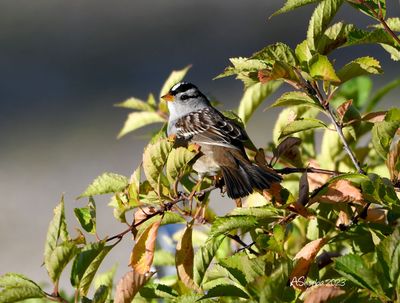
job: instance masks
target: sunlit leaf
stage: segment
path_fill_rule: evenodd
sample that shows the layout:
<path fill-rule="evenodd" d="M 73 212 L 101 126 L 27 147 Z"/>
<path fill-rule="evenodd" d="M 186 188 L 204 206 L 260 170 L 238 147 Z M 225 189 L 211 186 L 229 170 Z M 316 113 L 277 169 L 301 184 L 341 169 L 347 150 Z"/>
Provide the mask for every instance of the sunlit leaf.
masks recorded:
<path fill-rule="evenodd" d="M 279 139 L 289 136 L 298 132 L 304 131 L 317 128 L 327 128 L 326 124 L 319 120 L 317 119 L 305 118 L 300 120 L 296 120 L 287 124 L 286 127 L 283 128 L 279 137 Z"/>
<path fill-rule="evenodd" d="M 112 173 L 104 173 L 96 178 L 77 199 L 84 197 L 88 197 L 92 196 L 105 194 L 110 193 L 115 193 L 123 190 L 128 184 L 128 179 L 124 176 L 118 174 Z"/>
<path fill-rule="evenodd" d="M 343 83 L 353 78 L 363 75 L 373 74 L 377 74 L 382 73 L 382 70 L 379 61 L 371 57 L 362 57 L 358 58 L 347 64 L 338 71 L 337 75 L 340 79 L 342 83 Z"/>
<path fill-rule="evenodd" d="M 211 237 L 216 237 L 223 234 L 235 229 L 242 228 L 247 229 L 252 228 L 256 226 L 257 222 L 256 218 L 251 216 L 226 216 L 224 217 L 220 217 L 216 218 L 211 227 L 210 236 Z"/>
<path fill-rule="evenodd" d="M 120 107 L 137 110 L 142 111 L 154 111 L 155 109 L 156 108 L 146 102 L 134 97 L 132 97 L 120 103 L 115 104 L 116 107 Z"/>
<path fill-rule="evenodd" d="M 143 168 L 147 179 L 150 183 L 153 188 L 157 191 L 159 188 L 159 180 L 164 166 L 167 160 L 168 156 L 172 149 L 173 145 L 174 144 L 166 139 L 161 139 L 163 140 L 158 141 L 153 144 L 149 144 L 146 148 L 143 154 Z"/>
<path fill-rule="evenodd" d="M 354 24 L 346 24 L 342 22 L 338 22 L 327 28 L 319 40 L 316 47 L 318 52 L 323 55 L 327 55 L 334 50 L 342 46 L 347 42 L 349 33 L 355 30 Z"/>
<path fill-rule="evenodd" d="M 279 81 L 273 81 L 266 83 L 257 83 L 253 85 L 246 89 L 240 102 L 238 110 L 238 115 L 245 124 L 247 123 L 253 114 L 259 106 L 267 97 L 275 92 L 279 88 L 282 83 Z"/>
<path fill-rule="evenodd" d="M 145 232 L 138 238 L 134 247 L 132 251 L 130 260 L 130 264 L 136 273 L 141 274 L 147 274 L 150 270 L 150 268 L 153 262 L 156 241 L 158 230 L 162 220 L 158 220 L 147 228 Z"/>
<path fill-rule="evenodd" d="M 321 111 L 323 110 L 322 106 L 314 100 L 307 94 L 303 92 L 295 91 L 291 92 L 287 92 L 285 93 L 281 96 L 272 104 L 267 108 L 285 106 L 287 107 L 295 105 L 302 105 L 316 108 Z"/>
<path fill-rule="evenodd" d="M 177 147 L 179 148 L 172 149 L 168 156 L 166 164 L 166 175 L 170 183 L 173 184 L 176 180 L 180 178 L 189 164 L 189 162 L 195 158 L 198 152 L 182 147 Z"/>
<path fill-rule="evenodd" d="M 50 259 L 54 250 L 55 250 L 59 241 L 63 242 L 68 241 L 69 237 L 65 218 L 64 201 L 63 195 L 59 204 L 54 210 L 54 216 L 49 225 L 47 233 L 44 251 L 44 263 L 47 270 L 51 270 L 52 266 Z"/>
<path fill-rule="evenodd" d="M 304 40 L 304 41 L 297 45 L 295 49 L 295 54 L 304 71 L 308 71 L 308 61 L 312 58 L 312 54 L 308 46 L 307 40 Z"/>
<path fill-rule="evenodd" d="M 372 143 L 375 149 L 380 156 L 384 159 L 386 159 L 390 146 L 396 132 L 400 126 L 400 110 L 396 109 L 392 109 L 387 112 L 384 121 L 375 123 L 372 129 Z"/>
<path fill-rule="evenodd" d="M 263 60 L 272 64 L 276 61 L 280 61 L 293 66 L 297 66 L 297 60 L 295 55 L 292 49 L 287 45 L 283 43 L 280 42 L 273 44 L 266 47 L 252 55 L 251 59 Z"/>
<path fill-rule="evenodd" d="M 138 273 L 134 271 L 130 271 L 123 276 L 119 281 L 116 287 L 116 290 L 114 298 L 114 303 L 131 303 L 133 299 L 142 286 L 146 284 L 147 281 L 151 278 L 151 274 L 146 275 Z"/>
<path fill-rule="evenodd" d="M 48 272 L 49 276 L 54 283 L 58 281 L 62 272 L 66 266 L 75 256 L 79 251 L 79 250 L 75 243 L 71 241 L 67 241 L 60 244 L 55 247 L 45 265 Z"/>
<path fill-rule="evenodd" d="M 333 67 L 331 63 L 327 57 L 323 55 L 318 54 L 314 56 L 313 56 L 309 63 L 309 68 L 310 74 L 314 79 L 327 81 L 332 82 L 337 84 L 341 81 L 338 76 L 337 76 Z"/>
<path fill-rule="evenodd" d="M 284 13 L 291 11 L 299 7 L 304 6 L 311 3 L 317 2 L 320 0 L 286 0 L 284 6 L 277 11 L 272 14 L 271 17 Z"/>
<path fill-rule="evenodd" d="M 363 3 L 359 3 L 359 1 L 353 0 L 348 0 L 348 4 L 349 3 L 358 10 L 363 13 L 373 18 L 376 18 L 374 12 L 376 12 L 381 11 L 383 19 L 385 19 L 386 13 L 386 0 L 368 0 L 363 0 Z M 377 2 L 378 2 L 379 1 L 379 6 Z"/>
<path fill-rule="evenodd" d="M 20 274 L 12 273 L 8 273 L 0 276 L 0 302 L 4 303 L 8 303 L 17 302 L 27 299 L 34 298 L 46 298 L 46 295 L 42 289 L 36 283 L 24 276 Z"/>
<path fill-rule="evenodd" d="M 178 277 L 183 283 L 187 287 L 194 290 L 199 291 L 199 287 L 194 283 L 193 278 L 193 265 L 194 253 L 192 241 L 192 224 L 189 223 L 185 229 L 184 233 L 180 239 L 177 243 L 176 250 L 176 256 L 175 258 Z"/>
<path fill-rule="evenodd" d="M 310 20 L 308 29 L 307 34 L 307 39 L 308 45 L 311 50 L 315 50 L 318 44 L 319 40 L 334 17 L 339 8 L 342 4 L 344 0 L 322 0 L 318 5 L 314 11 Z"/>
<path fill-rule="evenodd" d="M 117 138 L 121 138 L 122 137 L 128 133 L 138 129 L 145 126 L 156 123 L 161 123 L 166 121 L 164 117 L 163 117 L 159 114 L 153 111 L 141 111 L 139 112 L 133 112 L 129 114 L 127 118 L 123 127 L 119 133 Z"/>

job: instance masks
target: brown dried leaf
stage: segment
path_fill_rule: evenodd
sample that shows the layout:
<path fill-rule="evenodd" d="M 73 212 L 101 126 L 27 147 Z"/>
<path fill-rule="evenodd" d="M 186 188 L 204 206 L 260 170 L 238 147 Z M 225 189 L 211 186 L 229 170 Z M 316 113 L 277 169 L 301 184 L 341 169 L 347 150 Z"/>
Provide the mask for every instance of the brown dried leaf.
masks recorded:
<path fill-rule="evenodd" d="M 308 172 L 309 191 L 311 192 L 320 187 L 327 182 L 330 177 L 329 175 L 320 173 L 314 173 Z M 316 168 L 320 168 L 320 166 L 318 162 L 314 159 L 310 159 L 309 161 L 309 165 L 312 167 Z"/>
<path fill-rule="evenodd" d="M 193 221 L 188 224 L 180 240 L 178 241 L 176 249 L 176 255 L 175 260 L 177 271 L 178 276 L 185 286 L 191 289 L 198 291 L 200 290 L 194 282 L 193 279 L 193 266 L 194 252 L 192 242 L 192 227 Z"/>
<path fill-rule="evenodd" d="M 273 202 L 280 206 L 284 204 L 285 204 L 285 200 L 281 195 L 282 186 L 278 183 L 272 183 L 269 189 L 265 189 L 262 193 L 264 198 L 268 200 Z"/>
<path fill-rule="evenodd" d="M 374 112 L 365 114 L 361 119 L 362 121 L 369 122 L 373 123 L 380 122 L 384 121 L 384 119 L 387 113 L 387 111 L 381 111 L 377 112 Z"/>
<path fill-rule="evenodd" d="M 321 194 L 317 194 L 316 196 L 312 197 L 310 201 L 313 203 L 315 202 L 324 203 L 339 203 L 358 202 L 363 203 L 363 198 L 360 189 L 359 189 L 352 185 L 349 181 L 345 180 L 339 180 L 329 185 L 328 189 Z"/>
<path fill-rule="evenodd" d="M 351 218 L 350 217 L 345 211 L 341 210 L 340 210 L 336 224 L 337 227 L 344 226 L 349 226 L 350 222 L 351 222 Z"/>
<path fill-rule="evenodd" d="M 365 220 L 370 222 L 384 224 L 388 224 L 387 217 L 387 215 L 388 211 L 384 209 L 380 208 L 369 208 L 367 211 L 367 215 L 365 219 Z"/>
<path fill-rule="evenodd" d="M 297 203 L 298 203 L 304 206 L 308 203 L 309 199 L 309 185 L 307 175 L 309 174 L 306 172 L 304 172 L 301 177 L 300 179 L 299 186 L 299 197 Z"/>
<path fill-rule="evenodd" d="M 343 103 L 337 108 L 337 112 L 339 116 L 341 122 L 343 119 L 346 113 L 352 104 L 353 100 L 351 99 L 349 100 L 348 100 Z"/>
<path fill-rule="evenodd" d="M 153 262 L 156 240 L 157 235 L 161 222 L 161 220 L 155 222 L 146 229 L 141 235 L 136 242 L 135 246 L 133 248 L 130 259 L 130 264 L 136 272 L 140 274 L 144 274 L 148 273 Z"/>
<path fill-rule="evenodd" d="M 325 244 L 327 240 L 325 238 L 322 238 L 312 241 L 307 244 L 298 252 L 294 258 L 294 260 L 298 260 L 294 268 L 291 273 L 289 278 L 293 287 L 299 289 L 305 289 L 304 283 L 300 284 L 294 282 L 297 281 L 304 281 L 308 273 L 311 264 L 314 260 L 317 254 L 320 250 Z"/>
<path fill-rule="evenodd" d="M 124 275 L 119 281 L 117 285 L 115 294 L 114 299 L 114 303 L 130 303 L 136 294 L 145 283 L 149 280 L 152 275 L 150 274 L 140 274 L 132 270 Z"/>
<path fill-rule="evenodd" d="M 274 151 L 274 157 L 276 161 L 280 158 L 281 158 L 290 164 L 294 165 L 296 167 L 301 167 L 302 165 L 301 155 L 299 147 L 302 141 L 300 138 L 292 137 L 287 137 L 280 143 Z"/>
<path fill-rule="evenodd" d="M 337 286 L 333 285 L 317 285 L 307 289 L 304 295 L 305 298 L 304 303 L 323 303 L 328 302 L 328 300 L 335 298 L 345 293 L 345 291 L 341 288 Z"/>

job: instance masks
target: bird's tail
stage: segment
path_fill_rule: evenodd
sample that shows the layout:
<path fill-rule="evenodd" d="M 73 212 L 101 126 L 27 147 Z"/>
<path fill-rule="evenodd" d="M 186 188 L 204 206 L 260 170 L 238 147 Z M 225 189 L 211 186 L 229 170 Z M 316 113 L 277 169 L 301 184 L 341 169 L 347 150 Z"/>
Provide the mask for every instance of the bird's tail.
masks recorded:
<path fill-rule="evenodd" d="M 279 183 L 283 180 L 279 175 L 273 172 L 263 168 L 251 163 L 246 163 L 246 162 L 237 160 L 237 167 L 234 168 L 230 167 L 226 167 L 222 166 L 221 169 L 227 190 L 227 194 L 230 198 L 235 199 L 247 196 L 248 195 L 253 192 L 253 189 L 262 190 L 270 188 L 272 183 Z"/>

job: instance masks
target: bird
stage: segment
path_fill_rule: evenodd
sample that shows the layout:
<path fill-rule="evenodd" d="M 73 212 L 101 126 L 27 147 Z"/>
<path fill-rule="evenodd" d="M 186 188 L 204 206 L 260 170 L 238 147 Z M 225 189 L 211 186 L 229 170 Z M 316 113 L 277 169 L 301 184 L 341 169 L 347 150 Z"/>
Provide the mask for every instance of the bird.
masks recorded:
<path fill-rule="evenodd" d="M 222 176 L 228 197 L 238 199 L 245 197 L 257 190 L 262 191 L 270 188 L 273 183 L 280 183 L 283 178 L 272 170 L 251 162 L 246 154 L 244 144 L 249 138 L 245 130 L 233 120 L 226 117 L 211 104 L 209 100 L 194 84 L 187 82 L 179 82 L 171 87 L 168 93 L 162 96 L 163 100 L 167 101 L 169 112 L 167 135 L 189 144 L 195 144 L 199 146 L 201 154 L 192 167 L 197 173 L 201 181 L 205 176 L 212 177 Z"/>

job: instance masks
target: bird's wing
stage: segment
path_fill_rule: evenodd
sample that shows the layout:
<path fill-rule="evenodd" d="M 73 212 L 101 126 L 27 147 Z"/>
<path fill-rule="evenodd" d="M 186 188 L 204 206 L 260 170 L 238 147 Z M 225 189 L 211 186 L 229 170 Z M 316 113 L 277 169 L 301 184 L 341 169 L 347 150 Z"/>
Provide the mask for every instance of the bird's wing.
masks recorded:
<path fill-rule="evenodd" d="M 243 143 L 241 143 L 248 139 L 246 132 L 238 125 L 231 120 L 225 117 L 219 112 L 212 108 L 205 108 L 200 110 L 192 112 L 182 117 L 176 122 L 177 136 L 187 140 L 191 139 L 198 143 L 218 145 L 242 149 Z"/>

